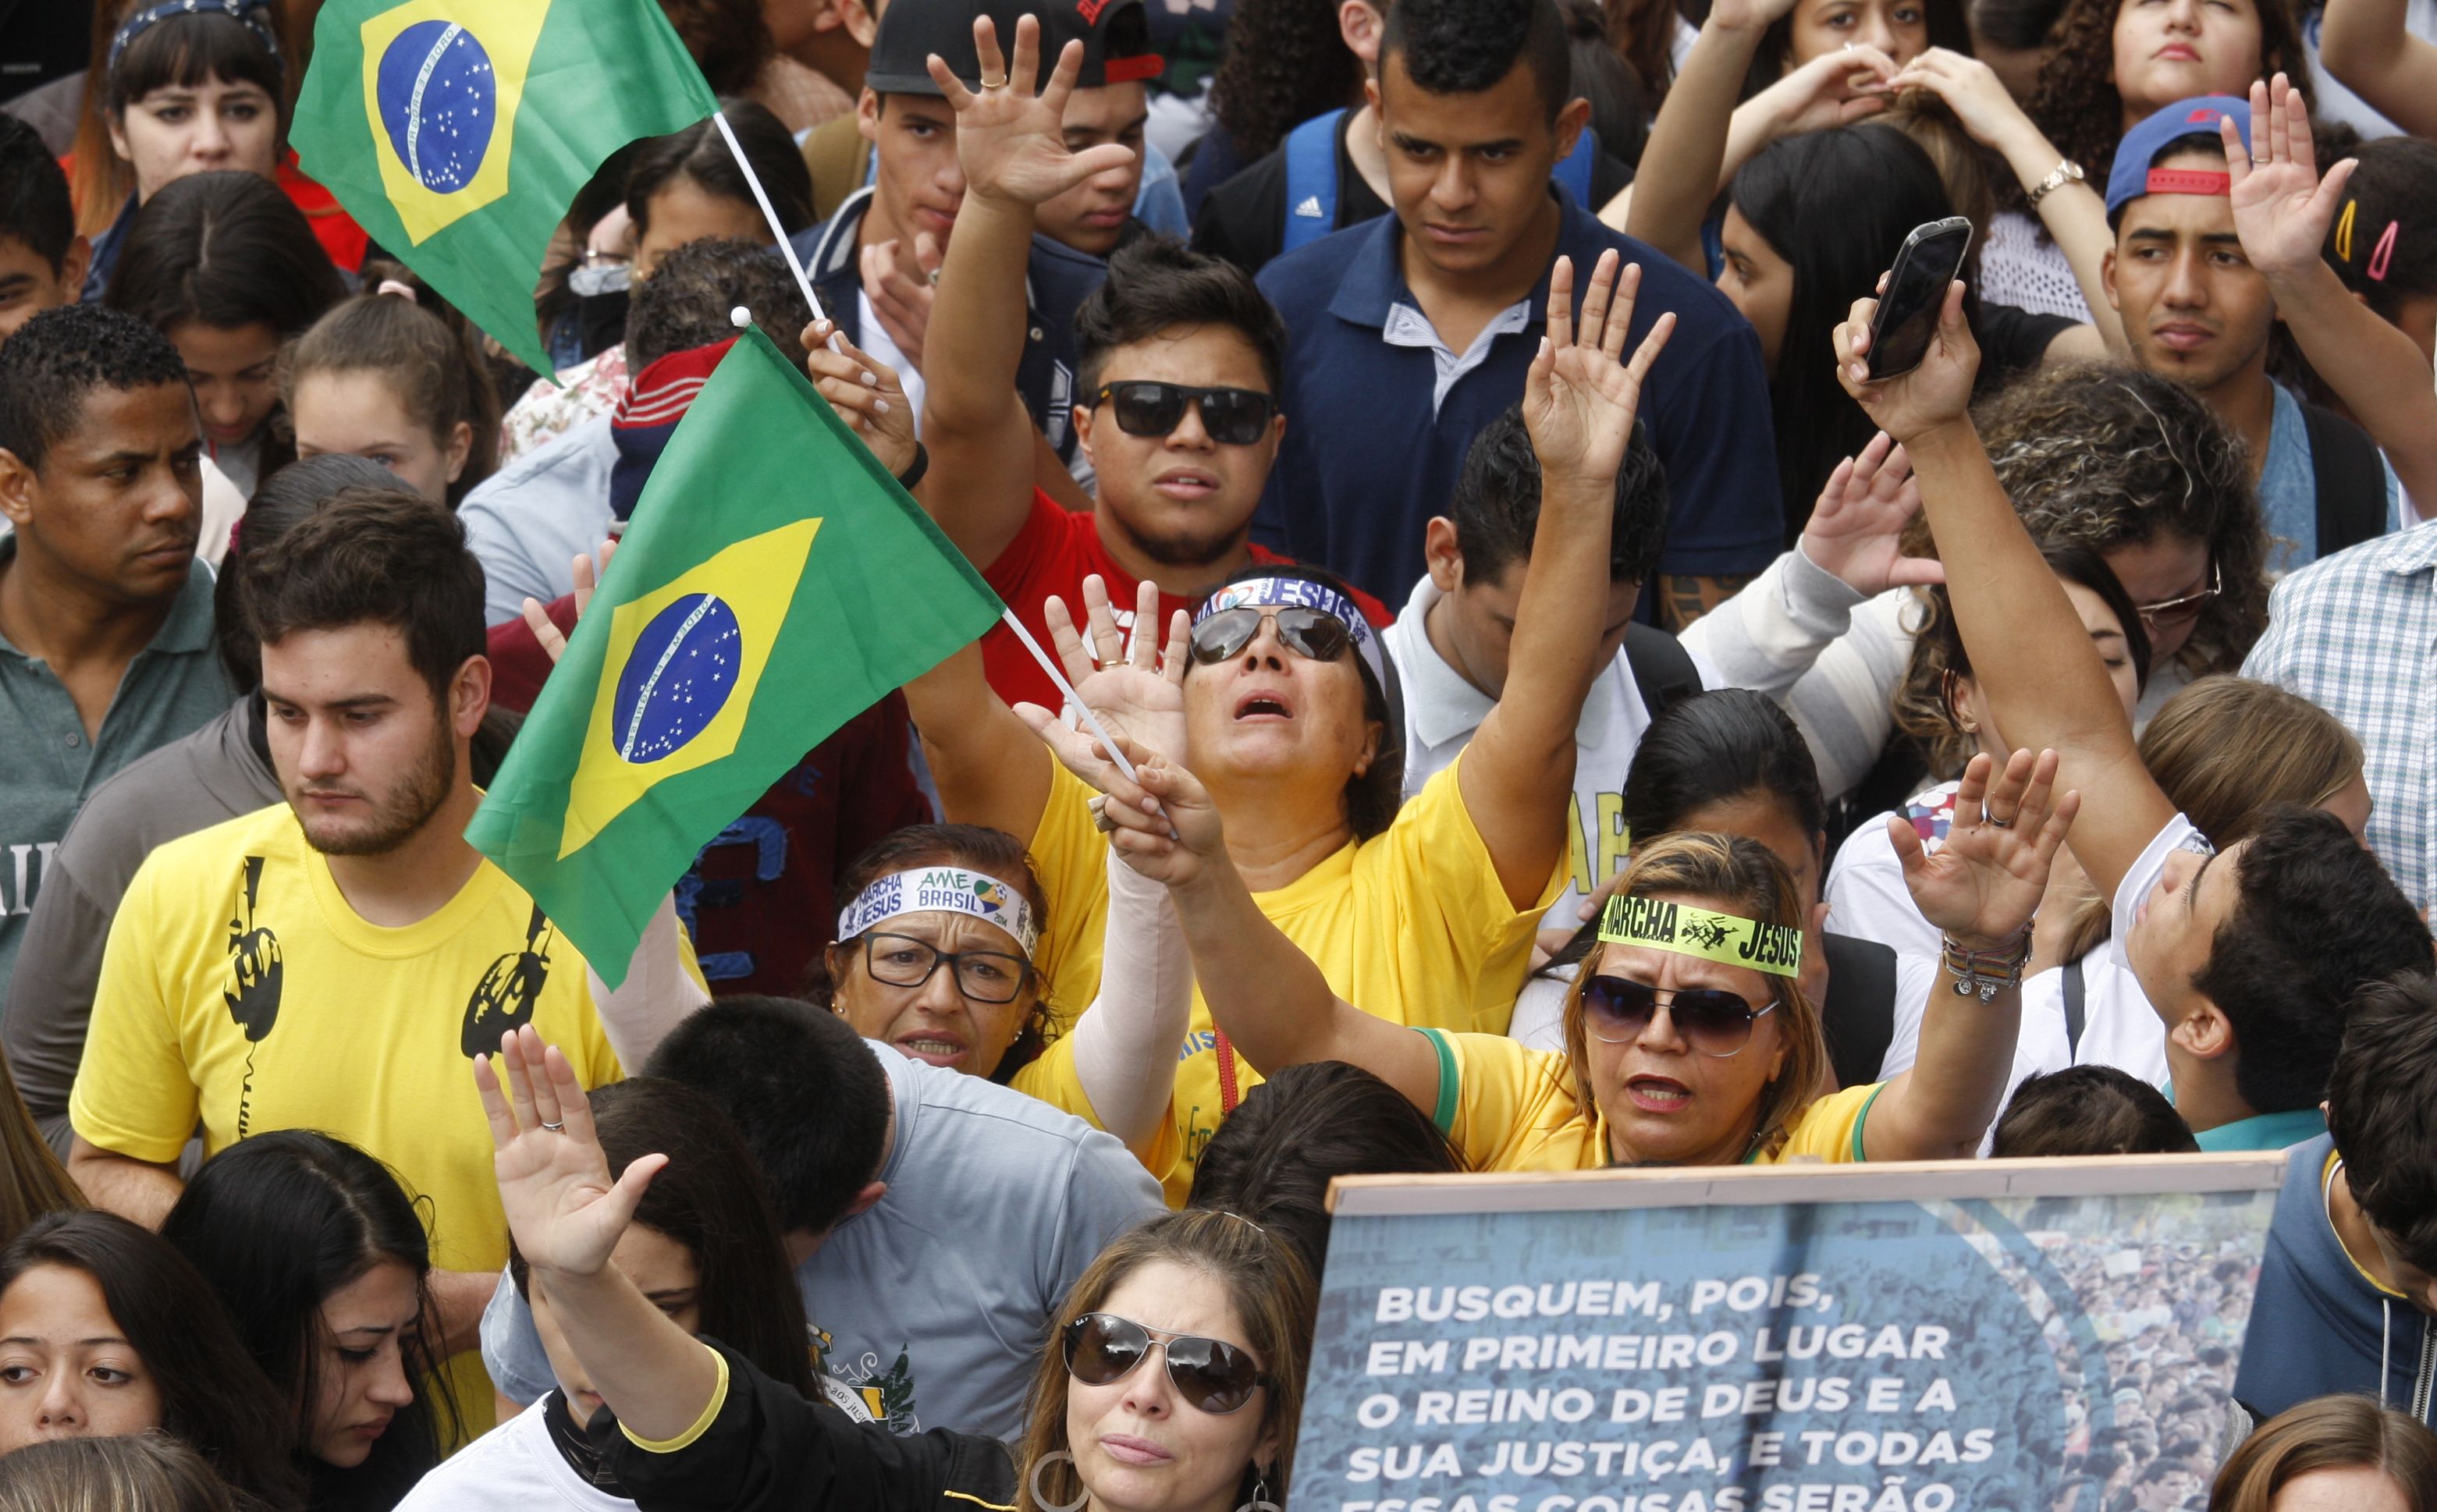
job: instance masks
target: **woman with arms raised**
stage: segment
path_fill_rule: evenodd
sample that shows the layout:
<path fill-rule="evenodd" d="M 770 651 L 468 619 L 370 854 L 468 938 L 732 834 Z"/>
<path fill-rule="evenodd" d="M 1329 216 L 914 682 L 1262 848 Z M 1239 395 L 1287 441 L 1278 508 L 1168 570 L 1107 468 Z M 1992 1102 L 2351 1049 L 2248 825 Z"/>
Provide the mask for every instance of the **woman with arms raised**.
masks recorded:
<path fill-rule="evenodd" d="M 1110 791 L 1105 809 L 1127 859 L 1169 885 L 1217 1022 L 1259 1068 L 1341 1059 L 1373 1070 L 1433 1117 L 1478 1170 L 1532 1170 L 1735 1163 L 1805 1156 L 1842 1161 L 1969 1156 L 1996 1111 L 2013 1053 L 2030 924 L 2055 854 L 2080 803 L 2076 793 L 2052 800 L 2056 756 L 2015 751 L 2001 774 L 1984 755 L 1967 767 L 1957 809 L 1971 816 L 1932 857 L 1907 826 L 1889 826 L 1919 906 L 1944 934 L 1944 960 L 1924 1013 L 1915 1070 L 1824 1095 L 1829 1061 L 1817 1007 L 1799 983 L 1809 910 L 1792 874 L 1766 845 L 1740 836 L 1681 832 L 1638 847 L 1563 1009 L 1566 1052 L 1534 1051 L 1504 1036 L 1401 1029 L 1333 996 L 1322 975 L 1262 917 L 1234 869 L 1214 863 L 1227 853 L 1217 808 L 1190 772 L 1142 752 L 1136 786 L 1069 739 L 1060 754 Z"/>

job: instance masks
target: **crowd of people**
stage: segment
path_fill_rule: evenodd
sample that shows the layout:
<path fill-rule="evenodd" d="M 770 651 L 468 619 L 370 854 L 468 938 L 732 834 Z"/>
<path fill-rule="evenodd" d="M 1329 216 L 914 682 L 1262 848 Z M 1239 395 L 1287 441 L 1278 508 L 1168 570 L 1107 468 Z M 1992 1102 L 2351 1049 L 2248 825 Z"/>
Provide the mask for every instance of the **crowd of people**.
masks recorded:
<path fill-rule="evenodd" d="M 1287 1504 L 1338 1175 L 2285 1151 L 2265 1260 L 2139 1239 L 2130 1288 L 2088 1320 L 2051 1512 L 2437 1510 L 2437 12 L 2405 0 L 659 0 L 722 115 L 613 153 L 566 210 L 515 356 L 367 235 L 287 148 L 316 0 L 81 0 L 26 25 L 28 88 L 0 113 L 0 1507 L 279 1512 L 527 1506 L 1270 1512 Z M 835 729 L 704 844 L 622 963 L 595 962 L 465 836 L 690 405 L 748 323 L 780 348 L 1013 617 Z"/>

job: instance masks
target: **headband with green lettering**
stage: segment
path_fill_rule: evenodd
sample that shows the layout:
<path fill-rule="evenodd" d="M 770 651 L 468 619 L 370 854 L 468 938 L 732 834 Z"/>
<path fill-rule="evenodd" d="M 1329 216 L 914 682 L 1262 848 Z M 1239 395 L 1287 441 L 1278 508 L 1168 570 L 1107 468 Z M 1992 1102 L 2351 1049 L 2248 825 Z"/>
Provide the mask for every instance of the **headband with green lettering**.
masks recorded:
<path fill-rule="evenodd" d="M 1785 977 L 1799 975 L 1803 934 L 1797 930 L 1648 897 L 1620 895 L 1610 898 L 1598 935 L 1603 942 L 1639 945 Z"/>

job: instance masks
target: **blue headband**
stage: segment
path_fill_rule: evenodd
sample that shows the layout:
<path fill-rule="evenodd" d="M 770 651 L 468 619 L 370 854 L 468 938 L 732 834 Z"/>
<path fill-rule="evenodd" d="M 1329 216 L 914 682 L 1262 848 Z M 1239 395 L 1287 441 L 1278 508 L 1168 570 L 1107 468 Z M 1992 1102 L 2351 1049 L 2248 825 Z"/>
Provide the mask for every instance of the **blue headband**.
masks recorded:
<path fill-rule="evenodd" d="M 1239 608 L 1306 607 L 1325 613 L 1344 624 L 1357 653 L 1383 693 L 1388 686 L 1381 641 L 1365 616 L 1351 600 L 1322 583 L 1304 579 L 1286 577 L 1264 577 L 1229 583 L 1213 594 L 1194 616 L 1196 624 L 1222 611 Z"/>
<path fill-rule="evenodd" d="M 260 17 L 271 9 L 269 0 L 167 0 L 131 15 L 113 36 L 106 74 L 114 76 L 126 48 L 135 38 L 161 22 L 188 14 L 222 14 L 244 25 L 260 39 L 284 76 L 284 63 L 274 32 Z"/>

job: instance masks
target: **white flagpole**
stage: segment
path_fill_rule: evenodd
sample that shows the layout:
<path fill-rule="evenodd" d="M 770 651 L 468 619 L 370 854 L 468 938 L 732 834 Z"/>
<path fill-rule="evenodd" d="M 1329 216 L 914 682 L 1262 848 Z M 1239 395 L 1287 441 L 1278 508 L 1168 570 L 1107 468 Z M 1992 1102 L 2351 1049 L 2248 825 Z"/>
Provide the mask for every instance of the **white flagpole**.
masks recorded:
<path fill-rule="evenodd" d="M 776 213 L 772 203 L 725 116 L 724 112 L 715 112 L 711 117 L 745 177 L 808 306 L 814 321 L 827 320 L 825 312 L 803 266 Z"/>

